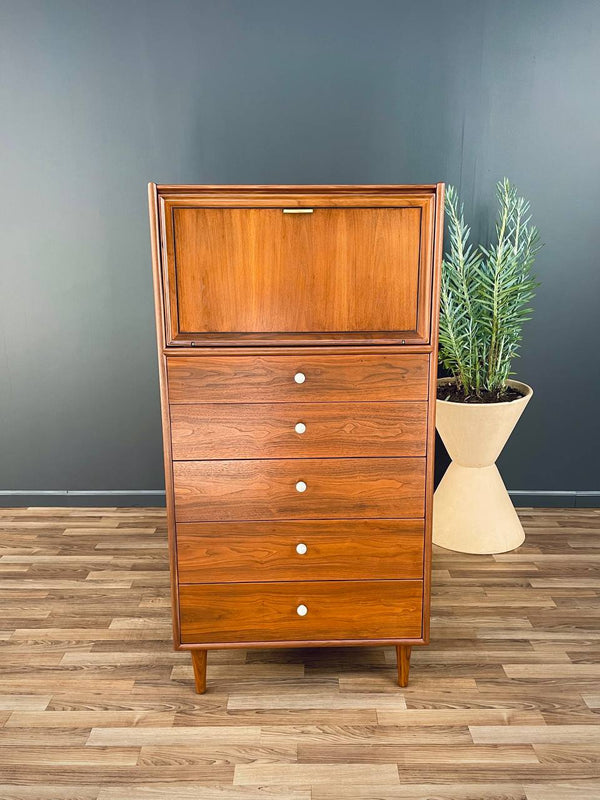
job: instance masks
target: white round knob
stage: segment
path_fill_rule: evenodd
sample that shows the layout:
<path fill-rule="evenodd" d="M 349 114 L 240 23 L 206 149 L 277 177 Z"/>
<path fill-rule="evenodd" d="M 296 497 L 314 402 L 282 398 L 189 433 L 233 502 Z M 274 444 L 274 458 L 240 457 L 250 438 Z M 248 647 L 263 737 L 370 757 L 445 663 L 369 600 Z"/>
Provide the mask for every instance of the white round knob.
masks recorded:
<path fill-rule="evenodd" d="M 298 615 L 303 617 L 307 615 L 308 611 L 308 609 L 306 605 L 302 604 L 298 606 L 296 610 Z"/>
<path fill-rule="evenodd" d="M 301 372 L 297 372 L 294 376 L 294 380 L 297 384 L 301 384 L 305 382 L 306 378 L 305 374 Z"/>
<path fill-rule="evenodd" d="M 307 545 L 304 543 L 300 543 L 298 544 L 297 544 L 295 549 L 298 554 L 302 555 L 306 554 L 307 550 Z"/>
<path fill-rule="evenodd" d="M 303 481 L 298 481 L 295 486 L 296 490 L 301 493 L 306 491 L 307 488 L 307 484 Z"/>
<path fill-rule="evenodd" d="M 303 422 L 299 422 L 295 424 L 295 432 L 299 434 L 303 434 L 306 430 L 306 426 Z"/>

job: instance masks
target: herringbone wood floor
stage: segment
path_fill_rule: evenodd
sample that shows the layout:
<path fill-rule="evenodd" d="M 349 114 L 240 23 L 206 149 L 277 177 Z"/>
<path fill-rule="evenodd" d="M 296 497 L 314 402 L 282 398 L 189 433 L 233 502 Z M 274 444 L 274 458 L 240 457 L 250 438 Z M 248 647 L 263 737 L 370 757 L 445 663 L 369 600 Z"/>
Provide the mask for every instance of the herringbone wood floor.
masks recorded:
<path fill-rule="evenodd" d="M 395 683 L 395 657 L 392 649 L 335 649 L 210 652 L 207 695 L 195 695 L 189 654 L 172 652 L 164 512 L 156 509 L 34 509 L 1 510 L 1 578 L 0 799 L 5 800 L 175 800 L 326 800 L 349 799 L 589 800 L 600 797 L 600 512 L 596 510 L 522 510 L 528 540 L 519 551 L 499 556 L 467 556 L 437 549 L 434 559 L 432 645 L 414 650 L 410 685 L 400 690 Z"/>

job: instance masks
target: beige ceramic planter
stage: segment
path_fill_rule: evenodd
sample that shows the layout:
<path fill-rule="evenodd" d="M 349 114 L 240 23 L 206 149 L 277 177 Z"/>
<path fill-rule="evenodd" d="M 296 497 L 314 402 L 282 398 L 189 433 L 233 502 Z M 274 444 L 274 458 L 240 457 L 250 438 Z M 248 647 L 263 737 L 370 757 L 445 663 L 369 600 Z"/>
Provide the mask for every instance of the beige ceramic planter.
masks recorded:
<path fill-rule="evenodd" d="M 454 551 L 479 554 L 503 553 L 518 547 L 524 540 L 524 531 L 496 466 L 495 462 L 533 393 L 532 388 L 515 380 L 508 384 L 524 393 L 522 398 L 507 402 L 488 404 L 467 404 L 436 400 L 436 426 L 452 461 L 434 495 L 433 518 L 433 540 L 435 544 Z M 451 379 L 441 379 L 440 384 L 448 383 Z"/>

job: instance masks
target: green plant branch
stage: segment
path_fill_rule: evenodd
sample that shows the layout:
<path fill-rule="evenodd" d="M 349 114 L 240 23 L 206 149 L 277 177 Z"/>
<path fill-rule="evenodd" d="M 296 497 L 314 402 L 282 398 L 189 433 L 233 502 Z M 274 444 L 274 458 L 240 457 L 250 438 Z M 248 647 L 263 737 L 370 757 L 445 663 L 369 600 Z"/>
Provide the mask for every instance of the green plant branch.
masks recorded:
<path fill-rule="evenodd" d="M 506 383 L 511 374 L 511 361 L 517 356 L 522 337 L 522 326 L 531 316 L 530 302 L 534 298 L 536 283 L 531 270 L 540 245 L 537 230 L 531 223 L 529 204 L 505 178 L 497 184 L 499 215 L 496 225 L 496 242 L 490 246 L 473 246 L 469 243 L 470 231 L 464 220 L 464 209 L 453 186 L 449 186 L 446 194 L 449 246 L 443 261 L 440 315 L 440 361 L 450 372 L 465 395 L 481 396 L 483 392 L 491 392 L 499 398 L 506 389 Z"/>

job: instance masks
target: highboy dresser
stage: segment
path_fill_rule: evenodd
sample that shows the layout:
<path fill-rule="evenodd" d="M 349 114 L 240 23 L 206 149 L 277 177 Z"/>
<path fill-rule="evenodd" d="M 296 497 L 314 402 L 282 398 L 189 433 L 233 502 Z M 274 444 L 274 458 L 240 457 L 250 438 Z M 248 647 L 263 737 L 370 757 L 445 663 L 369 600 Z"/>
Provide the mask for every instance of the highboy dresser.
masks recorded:
<path fill-rule="evenodd" d="M 397 647 L 399 685 L 407 684 L 411 646 L 428 643 L 438 302 L 443 210 L 443 185 L 403 186 L 179 186 L 150 184 L 149 193 L 161 391 L 175 648 L 191 650 L 197 691 L 205 691 L 208 648 L 393 645 Z"/>

